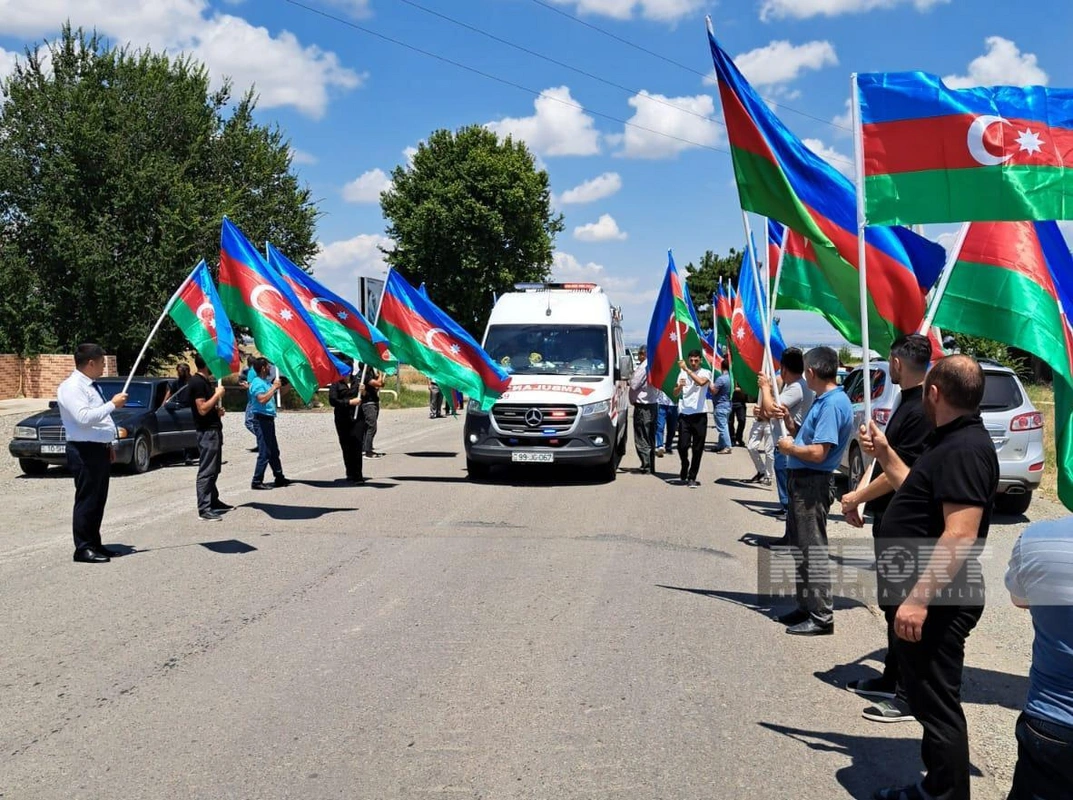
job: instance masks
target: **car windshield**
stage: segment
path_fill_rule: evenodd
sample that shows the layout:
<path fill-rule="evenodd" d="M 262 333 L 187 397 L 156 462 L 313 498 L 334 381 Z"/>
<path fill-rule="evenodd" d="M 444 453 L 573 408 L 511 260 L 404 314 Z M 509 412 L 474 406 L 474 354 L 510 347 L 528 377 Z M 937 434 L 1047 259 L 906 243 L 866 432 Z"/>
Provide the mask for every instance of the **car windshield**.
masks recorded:
<path fill-rule="evenodd" d="M 509 373 L 531 375 L 570 375 L 605 376 L 609 374 L 609 343 L 608 328 L 597 325 L 494 325 L 489 328 L 484 348 L 495 361 Z"/>
<path fill-rule="evenodd" d="M 985 381 L 984 396 L 979 408 L 983 412 L 992 412 L 1009 411 L 1020 407 L 1023 402 L 1022 394 L 1015 377 L 1007 373 L 985 372 Z"/>
<path fill-rule="evenodd" d="M 125 408 L 149 408 L 151 400 L 151 385 L 147 383 L 131 383 L 128 389 L 128 398 Z M 125 378 L 116 378 L 114 379 L 98 379 L 97 383 L 104 398 L 108 400 L 123 390 Z"/>

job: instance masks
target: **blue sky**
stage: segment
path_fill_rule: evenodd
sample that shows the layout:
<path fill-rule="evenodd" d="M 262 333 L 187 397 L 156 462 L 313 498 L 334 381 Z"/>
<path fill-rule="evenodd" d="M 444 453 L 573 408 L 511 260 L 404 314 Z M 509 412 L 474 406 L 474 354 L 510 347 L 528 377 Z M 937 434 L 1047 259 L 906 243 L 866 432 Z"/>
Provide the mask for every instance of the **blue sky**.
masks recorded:
<path fill-rule="evenodd" d="M 0 75 L 6 74 L 24 47 L 55 36 L 64 19 L 99 31 L 115 42 L 191 53 L 205 62 L 216 80 L 230 74 L 240 90 L 253 83 L 261 94 L 259 120 L 280 125 L 291 138 L 297 168 L 324 212 L 316 234 L 323 247 L 314 273 L 339 292 L 356 298 L 356 275 L 378 270 L 385 226 L 376 200 L 392 169 L 432 130 L 477 123 L 526 139 L 549 173 L 557 207 L 565 216 L 566 228 L 556 241 L 556 274 L 562 278 L 596 279 L 623 308 L 629 339 L 642 340 L 670 247 L 681 266 L 708 249 L 723 252 L 744 242 L 740 214 L 715 87 L 704 79 L 712 70 L 704 29 L 704 14 L 711 13 L 721 42 L 789 126 L 835 164 L 849 170 L 852 148 L 846 112 L 850 72 L 926 69 L 958 86 L 1038 83 L 1073 86 L 1073 64 L 1068 57 L 1073 20 L 1073 4 L 1052 2 L 1016 13 L 1000 0 L 531 0 L 306 0 L 272 0 L 0 0 Z M 837 335 L 811 314 L 782 315 L 787 342 L 837 341 Z M 423 11 L 418 5 L 572 67 L 557 65 Z M 361 31 L 355 25 L 465 65 L 471 72 Z M 945 241 L 950 229 L 931 225 L 925 233 Z"/>

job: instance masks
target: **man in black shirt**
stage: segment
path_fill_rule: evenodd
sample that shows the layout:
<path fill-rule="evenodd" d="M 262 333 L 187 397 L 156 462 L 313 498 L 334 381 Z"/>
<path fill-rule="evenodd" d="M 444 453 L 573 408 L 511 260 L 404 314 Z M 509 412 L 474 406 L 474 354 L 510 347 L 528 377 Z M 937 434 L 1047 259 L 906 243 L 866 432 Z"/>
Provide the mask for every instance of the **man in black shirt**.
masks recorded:
<path fill-rule="evenodd" d="M 925 443 L 933 428 L 923 408 L 923 385 L 931 354 L 931 344 L 927 337 L 919 334 L 898 337 L 892 345 L 889 361 L 890 379 L 901 388 L 899 402 L 890 419 L 885 432 L 888 443 L 906 466 L 912 467 L 925 448 Z M 864 711 L 864 718 L 881 722 L 912 721 L 914 717 L 906 711 L 907 703 L 898 679 L 898 663 L 894 653 L 894 635 L 893 623 L 897 605 L 881 601 L 879 605 L 886 618 L 888 630 L 888 646 L 882 677 L 849 682 L 847 688 L 863 696 L 878 699 L 878 703 Z M 842 497 L 842 510 L 847 522 L 856 527 L 864 527 L 858 508 L 865 503 L 872 514 L 877 560 L 880 554 L 880 539 L 884 516 L 895 490 L 877 460 L 872 470 L 866 472 L 859 485 Z"/>
<path fill-rule="evenodd" d="M 197 373 L 190 378 L 187 390 L 191 401 L 199 452 L 199 464 L 196 482 L 197 505 L 200 518 L 207 521 L 218 521 L 222 518 L 218 512 L 229 510 L 232 506 L 220 501 L 216 483 L 221 468 L 222 450 L 222 424 L 221 419 L 225 412 L 222 403 L 225 390 L 222 384 L 217 387 L 204 360 L 198 353 L 194 357 Z"/>
<path fill-rule="evenodd" d="M 901 598 L 894 619 L 894 647 L 910 710 L 923 727 L 921 754 L 927 773 L 919 784 L 879 790 L 874 796 L 879 800 L 931 798 L 935 800 L 970 800 L 968 730 L 960 702 L 965 640 L 983 613 L 983 581 L 975 550 L 987 536 L 999 474 L 996 451 L 978 412 L 984 389 L 984 373 L 972 357 L 955 354 L 940 361 L 929 371 L 924 384 L 924 409 L 935 428 L 921 457 L 908 469 L 872 421 L 861 442 L 866 451 L 878 458 L 889 481 L 897 490 L 883 518 L 877 574 L 881 598 Z"/>
<path fill-rule="evenodd" d="M 383 453 L 377 452 L 372 448 L 377 428 L 377 423 L 380 405 L 379 391 L 384 383 L 383 377 L 378 371 L 371 367 L 366 367 L 364 374 L 364 389 L 361 401 L 359 415 L 363 420 L 365 433 L 363 446 L 364 456 L 370 458 L 382 457 Z"/>
<path fill-rule="evenodd" d="M 338 440 L 342 451 L 347 481 L 359 484 L 364 482 L 362 466 L 362 453 L 364 433 L 364 419 L 356 411 L 361 402 L 360 375 L 354 371 L 349 376 L 330 385 L 329 392 L 329 402 L 334 410 L 334 419 Z"/>

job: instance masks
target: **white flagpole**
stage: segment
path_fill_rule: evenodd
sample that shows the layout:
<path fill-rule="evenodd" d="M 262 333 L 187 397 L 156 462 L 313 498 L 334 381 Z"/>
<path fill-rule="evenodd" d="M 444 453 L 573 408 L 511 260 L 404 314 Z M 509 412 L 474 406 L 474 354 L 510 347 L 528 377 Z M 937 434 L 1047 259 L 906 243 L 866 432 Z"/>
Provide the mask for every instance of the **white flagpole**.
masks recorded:
<path fill-rule="evenodd" d="M 865 194 L 863 140 L 863 132 L 860 115 L 859 99 L 857 85 L 857 73 L 852 73 L 851 78 L 851 103 L 853 123 L 857 203 L 859 288 L 862 342 L 862 364 L 864 384 L 864 425 L 868 424 L 872 417 L 872 411 L 869 327 L 868 312 L 868 298 L 865 230 L 867 225 L 865 209 Z"/>
<path fill-rule="evenodd" d="M 677 316 L 676 311 L 673 311 L 675 321 L 676 341 L 678 357 L 679 362 L 683 360 L 682 335 L 681 323 Z M 677 271 L 677 266 L 675 263 L 675 272 L 681 284 L 682 280 L 682 275 Z M 668 255 L 669 259 L 673 259 L 672 250 L 668 248 Z"/>
<path fill-rule="evenodd" d="M 371 322 L 372 326 L 375 327 L 379 319 L 383 298 L 386 291 L 386 287 L 392 268 L 393 267 L 389 267 L 382 286 L 374 318 Z M 364 395 L 364 380 L 367 368 L 367 364 L 363 362 L 362 369 L 359 379 L 359 399 Z M 361 403 L 359 400 L 359 404 L 355 407 L 353 414 L 353 419 L 357 419 Z"/>
<path fill-rule="evenodd" d="M 951 249 L 948 254 L 939 280 L 933 293 L 932 299 L 920 329 L 919 334 L 928 335 L 941 301 L 944 295 L 954 267 L 959 257 L 971 225 L 969 222 L 964 222 Z"/>
<path fill-rule="evenodd" d="M 149 345 L 159 328 L 168 312 L 180 294 L 190 282 L 194 274 L 203 262 L 199 262 L 195 267 L 186 277 L 167 302 L 160 316 L 151 330 L 138 355 L 129 373 L 122 389 L 122 393 L 126 394 L 133 377 L 140 363 L 146 352 Z"/>

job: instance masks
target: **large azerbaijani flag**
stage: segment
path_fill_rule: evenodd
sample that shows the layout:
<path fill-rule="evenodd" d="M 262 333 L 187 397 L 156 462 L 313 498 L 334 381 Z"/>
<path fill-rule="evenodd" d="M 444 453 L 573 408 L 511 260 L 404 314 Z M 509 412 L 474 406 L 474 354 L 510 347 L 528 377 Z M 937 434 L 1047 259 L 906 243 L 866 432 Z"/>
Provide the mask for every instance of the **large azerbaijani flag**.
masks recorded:
<path fill-rule="evenodd" d="M 650 323 L 646 346 L 648 355 L 647 362 L 649 383 L 672 397 L 679 373 L 679 360 L 684 358 L 691 350 L 701 350 L 704 367 L 715 372 L 714 349 L 711 342 L 702 334 L 698 318 L 686 284 L 678 273 L 672 253 L 668 250 L 668 263 Z"/>
<path fill-rule="evenodd" d="M 267 261 L 287 283 L 297 297 L 328 345 L 362 363 L 367 364 L 389 374 L 394 374 L 397 368 L 397 362 L 392 355 L 386 337 L 360 313 L 356 307 L 326 287 L 292 262 L 269 243 L 266 247 Z"/>
<path fill-rule="evenodd" d="M 955 90 L 948 88 L 938 76 L 921 72 L 860 74 L 857 78 L 862 128 L 865 179 L 866 215 L 869 224 L 1073 219 L 1073 89 L 998 86 Z"/>
<path fill-rule="evenodd" d="M 410 364 L 442 386 L 460 390 L 487 411 L 509 387 L 509 376 L 464 329 L 439 308 L 423 293 L 411 286 L 395 269 L 389 271 L 377 324 L 390 342 L 395 353 L 404 363 Z"/>
<path fill-rule="evenodd" d="M 731 320 L 733 309 L 732 288 L 728 281 L 726 287 L 720 282 L 714 302 L 715 313 L 714 319 L 716 338 L 728 343 L 731 332 Z"/>
<path fill-rule="evenodd" d="M 290 288 L 269 265 L 238 228 L 225 218 L 222 223 L 219 280 L 223 306 L 235 324 L 247 326 L 253 335 L 257 349 L 277 367 L 280 375 L 287 377 L 304 402 L 309 403 L 319 386 L 332 383 L 351 372 L 349 367 L 332 357 L 313 323 Z"/>
<path fill-rule="evenodd" d="M 190 343 L 205 361 L 212 374 L 221 379 L 241 369 L 241 360 L 233 330 L 206 263 L 202 259 L 169 308 L 168 313 L 182 331 Z"/>
<path fill-rule="evenodd" d="M 992 339 L 1028 351 L 1046 362 L 1054 372 L 1056 434 L 1059 496 L 1066 507 L 1073 511 L 1073 330 L 1070 325 L 1070 315 L 1073 310 L 1073 258 L 1055 221 L 972 223 L 938 307 L 935 322 L 945 329 Z M 1026 419 L 1014 419 L 1011 424 L 1032 425 L 1026 414 Z M 1043 469 L 1041 453 L 1039 469 Z"/>
<path fill-rule="evenodd" d="M 757 286 L 762 284 L 756 265 L 752 258 L 750 248 L 746 246 L 738 281 L 738 291 L 732 315 L 732 331 L 729 343 L 731 354 L 731 366 L 734 382 L 750 396 L 758 396 L 757 376 L 763 369 L 765 347 L 764 330 L 764 320 L 766 302 L 762 292 L 758 297 Z M 778 370 L 785 345 L 777 324 L 773 324 L 771 331 L 771 348 L 775 369 Z"/>
<path fill-rule="evenodd" d="M 816 254 L 809 273 L 793 276 L 784 259 L 781 295 L 792 296 L 806 307 L 816 307 L 847 320 L 854 343 L 861 343 L 856 198 L 854 187 L 846 177 L 814 153 L 779 120 L 749 84 L 709 31 L 709 41 L 717 78 L 742 208 L 781 222 L 810 241 Z M 946 255 L 942 247 L 902 227 L 871 227 L 866 230 L 868 310 L 867 321 L 871 346 L 884 351 L 899 334 L 916 332 L 925 314 L 925 295 L 940 274 Z M 827 296 L 822 304 L 812 295 L 818 286 Z M 829 299 L 838 300 L 838 310 L 827 308 Z M 789 264 L 791 270 L 808 264 Z"/>

